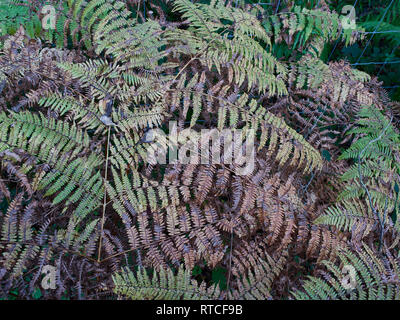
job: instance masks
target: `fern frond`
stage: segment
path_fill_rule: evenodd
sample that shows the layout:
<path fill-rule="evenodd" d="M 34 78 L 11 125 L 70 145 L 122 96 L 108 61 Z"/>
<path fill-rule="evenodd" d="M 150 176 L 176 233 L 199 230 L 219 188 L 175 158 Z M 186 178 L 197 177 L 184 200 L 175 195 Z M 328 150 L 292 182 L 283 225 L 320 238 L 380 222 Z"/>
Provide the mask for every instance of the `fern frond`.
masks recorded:
<path fill-rule="evenodd" d="M 152 279 L 144 268 L 139 268 L 135 274 L 131 271 L 127 269 L 113 275 L 114 289 L 114 293 L 125 297 L 132 300 L 206 300 L 217 299 L 220 294 L 218 286 L 210 286 L 208 289 L 204 283 L 199 285 L 196 281 L 191 279 L 191 272 L 183 267 L 179 267 L 176 274 L 170 269 L 161 269 L 153 274 Z"/>
<path fill-rule="evenodd" d="M 73 203 L 80 200 L 77 211 L 82 218 L 99 205 L 99 194 L 103 187 L 102 180 L 99 172 L 93 174 L 94 170 L 102 163 L 102 158 L 93 152 L 87 157 L 77 157 L 78 154 L 88 152 L 89 140 L 87 133 L 73 125 L 71 127 L 68 123 L 27 112 L 22 113 L 14 113 L 9 116 L 4 113 L 0 114 L 1 131 L 0 150 L 12 150 L 16 148 L 20 148 L 37 157 L 39 161 L 50 166 L 50 169 L 40 182 L 39 189 L 47 187 L 46 196 L 59 192 L 53 201 L 56 204 L 68 198 L 68 203 Z"/>
<path fill-rule="evenodd" d="M 216 2 L 213 6 L 191 2 L 187 0 L 176 0 L 174 4 L 174 10 L 182 13 L 184 18 L 188 19 L 194 27 L 193 31 L 185 32 L 184 36 L 189 43 L 191 49 L 201 53 L 197 58 L 210 69 L 214 66 L 220 73 L 223 66 L 227 67 L 235 82 L 240 87 L 247 78 L 248 90 L 255 85 L 260 93 L 268 91 L 269 96 L 287 94 L 284 82 L 287 72 L 287 68 L 261 46 L 260 42 L 270 43 L 269 38 L 256 17 L 238 8 L 228 7 L 221 1 Z M 182 41 L 182 32 L 169 35 L 174 41 Z"/>
<path fill-rule="evenodd" d="M 350 277 L 355 277 L 349 281 L 345 278 L 345 273 L 336 265 L 331 262 L 324 262 L 328 270 L 323 276 L 323 278 L 311 277 L 305 281 L 302 288 L 293 292 L 293 298 L 301 300 L 307 300 L 311 299 L 318 300 L 396 300 L 400 299 L 399 292 L 399 260 L 389 255 L 380 257 L 364 244 L 362 250 L 354 253 L 347 249 L 341 249 L 338 255 L 340 258 L 341 266 L 350 266 L 350 269 L 355 271 L 355 275 L 349 274 Z"/>
<path fill-rule="evenodd" d="M 228 293 L 229 299 L 240 300 L 264 300 L 272 298 L 271 289 L 275 277 L 279 276 L 286 262 L 287 257 L 284 252 L 278 259 L 274 259 L 267 254 L 266 255 L 265 260 L 256 260 L 254 265 L 253 265 L 246 271 L 241 274 L 242 279 L 238 278 L 235 284 L 235 289 Z"/>

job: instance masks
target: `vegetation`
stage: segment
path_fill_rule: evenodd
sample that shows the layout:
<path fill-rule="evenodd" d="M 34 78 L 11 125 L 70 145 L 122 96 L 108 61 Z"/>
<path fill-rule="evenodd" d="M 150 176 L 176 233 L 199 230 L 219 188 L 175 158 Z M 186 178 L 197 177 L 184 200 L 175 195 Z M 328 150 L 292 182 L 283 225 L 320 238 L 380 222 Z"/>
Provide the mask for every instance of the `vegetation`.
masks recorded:
<path fill-rule="evenodd" d="M 353 28 L 343 28 L 342 7 L 328 1 L 273 1 L 268 5 L 245 1 L 212 1 L 167 0 L 153 1 L 120 0 L 17 1 L 1 2 L 11 10 L 2 12 L 2 40 L 0 56 L 0 298 L 9 299 L 398 299 L 400 290 L 399 222 L 400 162 L 399 105 L 376 76 L 390 82 L 390 71 L 367 73 L 336 55 L 369 43 L 368 30 L 374 25 L 367 1 L 362 1 L 362 21 Z M 215 146 L 199 149 L 199 133 L 203 130 L 241 132 L 242 139 L 254 133 L 254 166 L 243 174 L 243 163 L 228 163 L 225 153 L 218 154 L 218 161 L 190 163 L 154 161 L 155 129 L 168 134 L 190 132 L 191 154 L 202 154 Z M 43 273 L 47 266 L 55 267 L 55 289 L 43 288 Z M 55 7 L 56 20 L 53 28 L 46 28 L 51 11 L 41 10 L 46 4 Z M 382 19 L 395 28 L 399 15 L 392 12 Z M 185 138 L 168 141 L 178 150 L 187 146 Z M 222 149 L 228 145 L 225 140 L 216 146 Z M 230 150 L 236 155 L 241 146 Z M 397 3 L 389 10 L 400 10 Z M 365 60 L 373 57 L 366 51 Z M 388 42 L 384 35 L 379 41 Z"/>

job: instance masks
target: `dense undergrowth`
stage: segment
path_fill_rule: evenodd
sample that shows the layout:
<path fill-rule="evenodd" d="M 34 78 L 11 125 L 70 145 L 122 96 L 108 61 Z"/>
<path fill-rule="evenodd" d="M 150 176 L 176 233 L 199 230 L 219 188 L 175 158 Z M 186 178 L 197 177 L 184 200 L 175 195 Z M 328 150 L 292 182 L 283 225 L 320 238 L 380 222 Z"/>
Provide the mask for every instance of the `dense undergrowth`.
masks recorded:
<path fill-rule="evenodd" d="M 383 33 L 370 40 L 369 31 L 382 20 L 384 28 L 398 28 L 399 3 L 395 1 L 384 16 L 374 16 L 372 3 L 360 1 L 360 17 L 354 28 L 343 28 L 342 3 L 326 1 L 273 1 L 267 6 L 248 1 L 152 1 L 118 0 L 18 1 L 1 1 L 0 106 L 0 298 L 9 299 L 398 299 L 400 286 L 399 233 L 400 137 L 398 91 L 382 88 L 395 82 L 396 65 L 388 64 L 382 70 L 351 63 L 398 56 L 398 35 Z M 245 138 L 254 133 L 254 166 L 243 171 L 243 163 L 229 162 L 221 152 L 216 162 L 156 162 L 152 156 L 155 146 L 154 130 L 184 137 L 166 141 L 176 149 L 195 155 L 216 147 L 215 143 L 199 150 L 199 132 L 241 132 Z M 54 287 L 43 285 L 43 272 L 54 267 Z M 354 53 L 369 44 L 361 58 Z M 217 149 L 227 147 L 227 142 L 218 140 Z M 51 7 L 55 13 L 55 25 L 51 27 Z M 241 146 L 233 146 L 234 156 Z"/>

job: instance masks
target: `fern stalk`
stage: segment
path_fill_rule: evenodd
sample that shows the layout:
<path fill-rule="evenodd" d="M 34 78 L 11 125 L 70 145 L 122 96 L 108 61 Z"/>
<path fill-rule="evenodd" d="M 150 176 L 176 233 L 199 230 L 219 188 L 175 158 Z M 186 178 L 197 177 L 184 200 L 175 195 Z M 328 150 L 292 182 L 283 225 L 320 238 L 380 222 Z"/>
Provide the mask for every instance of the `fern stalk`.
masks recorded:
<path fill-rule="evenodd" d="M 105 219 L 105 213 L 107 204 L 106 200 L 107 196 L 107 189 L 106 187 L 108 174 L 108 170 L 109 150 L 110 138 L 111 126 L 108 126 L 107 142 L 106 151 L 105 169 L 104 184 L 104 189 L 103 206 L 102 211 L 101 228 L 99 240 L 98 254 L 98 258 L 97 262 L 101 263 L 101 252 L 103 236 L 104 227 Z"/>

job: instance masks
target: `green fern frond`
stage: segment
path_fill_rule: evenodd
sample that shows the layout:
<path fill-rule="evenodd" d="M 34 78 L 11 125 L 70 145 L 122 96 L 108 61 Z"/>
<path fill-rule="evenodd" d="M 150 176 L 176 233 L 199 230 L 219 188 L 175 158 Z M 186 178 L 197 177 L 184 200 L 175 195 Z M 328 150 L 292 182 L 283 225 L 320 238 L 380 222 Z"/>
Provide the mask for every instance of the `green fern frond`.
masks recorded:
<path fill-rule="evenodd" d="M 266 254 L 266 260 L 258 260 L 256 265 L 249 269 L 243 279 L 237 279 L 236 288 L 230 292 L 228 294 L 229 299 L 238 300 L 260 300 L 271 299 L 271 288 L 275 277 L 279 276 L 286 262 L 287 254 L 282 254 L 279 259 L 274 260 L 273 258 Z"/>
<path fill-rule="evenodd" d="M 340 259 L 342 267 L 346 267 L 350 271 L 348 275 L 344 272 L 345 269 L 339 267 L 331 262 L 325 261 L 324 263 L 328 270 L 323 276 L 323 278 L 311 277 L 304 282 L 301 289 L 291 292 L 294 298 L 300 300 L 400 300 L 400 294 L 399 271 L 400 263 L 398 259 L 391 256 L 377 256 L 368 246 L 364 244 L 362 250 L 354 253 L 347 249 L 341 249 L 338 255 Z"/>
<path fill-rule="evenodd" d="M 57 12 L 56 29 L 44 32 L 43 36 L 46 40 L 51 41 L 56 43 L 58 47 L 67 47 L 70 41 L 74 47 L 85 47 L 89 50 L 93 50 L 95 41 L 94 37 L 95 31 L 107 28 L 109 24 L 114 23 L 115 25 L 115 20 L 122 20 L 124 25 L 127 23 L 127 19 L 130 15 L 129 11 L 125 9 L 125 2 L 113 0 L 109 1 L 103 0 L 92 0 L 88 1 L 80 0 L 69 0 L 62 3 L 62 10 Z"/>
<path fill-rule="evenodd" d="M 343 192 L 339 195 L 339 199 L 348 199 L 366 195 L 366 187 L 369 191 L 369 195 L 373 203 L 378 206 L 379 211 L 384 211 L 384 207 L 391 211 L 394 204 L 394 197 L 384 191 L 377 185 L 387 184 L 392 191 L 400 173 L 400 167 L 397 160 L 397 156 L 399 149 L 400 136 L 390 120 L 377 109 L 371 106 L 360 109 L 359 118 L 356 126 L 346 134 L 355 134 L 357 138 L 348 149 L 343 152 L 339 159 L 352 159 L 358 163 L 350 167 L 348 171 L 341 176 L 342 181 L 348 184 Z"/>
<path fill-rule="evenodd" d="M 210 68 L 215 67 L 220 73 L 223 66 L 227 66 L 237 85 L 241 86 L 247 78 L 248 90 L 255 85 L 260 93 L 268 91 L 270 96 L 275 95 L 282 95 L 287 93 L 285 83 L 287 68 L 272 55 L 263 48 L 260 42 L 270 43 L 269 37 L 255 16 L 240 9 L 226 6 L 220 1 L 216 2 L 214 6 L 191 2 L 187 0 L 176 0 L 174 4 L 174 10 L 182 13 L 184 18 L 188 19 L 194 28 L 184 33 L 170 33 L 170 37 L 176 41 L 182 41 L 182 36 L 187 39 L 192 50 L 202 53 L 196 57 Z"/>
<path fill-rule="evenodd" d="M 39 161 L 50 166 L 49 170 L 41 180 L 38 189 L 47 188 L 46 195 L 52 195 L 59 192 L 52 202 L 56 204 L 67 199 L 68 204 L 80 200 L 76 213 L 82 218 L 99 205 L 100 197 L 103 186 L 102 179 L 99 172 L 95 173 L 95 169 L 103 162 L 100 155 L 91 152 L 88 157 L 76 157 L 82 152 L 89 152 L 89 138 L 86 132 L 67 122 L 57 121 L 55 119 L 47 118 L 41 114 L 37 115 L 29 112 L 5 114 L 1 112 L 0 117 L 1 130 L 0 135 L 0 151 L 19 148 L 37 157 Z"/>
<path fill-rule="evenodd" d="M 5 113 L 0 113 L 1 133 L 1 139 L 0 150 L 2 151 L 12 147 L 17 147 L 25 149 L 30 152 L 39 156 L 45 161 L 54 162 L 54 157 L 51 161 L 54 150 L 58 152 L 70 153 L 71 158 L 89 147 L 89 138 L 87 133 L 74 125 L 71 125 L 67 122 L 57 121 L 53 118 L 46 118 L 42 113 L 36 114 L 28 112 L 23 112 L 19 113 L 12 113 L 9 115 Z"/>
<path fill-rule="evenodd" d="M 114 293 L 125 297 L 132 300 L 207 300 L 218 299 L 220 293 L 217 285 L 207 288 L 204 282 L 199 285 L 196 281 L 191 279 L 191 272 L 180 266 L 176 274 L 170 269 L 161 269 L 158 271 L 153 271 L 152 279 L 144 268 L 139 268 L 135 274 L 131 271 L 127 269 L 113 275 L 114 289 Z"/>

